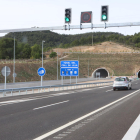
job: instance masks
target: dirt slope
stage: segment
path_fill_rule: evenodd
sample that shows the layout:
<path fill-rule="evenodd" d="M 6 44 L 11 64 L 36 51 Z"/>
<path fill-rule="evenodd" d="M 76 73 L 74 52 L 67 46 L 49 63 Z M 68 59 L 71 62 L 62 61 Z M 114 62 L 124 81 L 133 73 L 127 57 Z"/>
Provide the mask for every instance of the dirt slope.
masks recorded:
<path fill-rule="evenodd" d="M 65 49 L 61 48 L 54 49 L 54 50 L 56 53 L 58 49 L 58 53 L 69 52 L 86 52 L 99 53 L 103 53 L 107 52 L 105 53 L 118 52 L 133 52 L 134 50 L 130 48 L 125 47 L 127 46 L 117 44 L 117 43 L 106 41 L 108 42 L 102 42 L 104 43 L 97 44 L 93 46 L 81 46 L 69 48 Z"/>

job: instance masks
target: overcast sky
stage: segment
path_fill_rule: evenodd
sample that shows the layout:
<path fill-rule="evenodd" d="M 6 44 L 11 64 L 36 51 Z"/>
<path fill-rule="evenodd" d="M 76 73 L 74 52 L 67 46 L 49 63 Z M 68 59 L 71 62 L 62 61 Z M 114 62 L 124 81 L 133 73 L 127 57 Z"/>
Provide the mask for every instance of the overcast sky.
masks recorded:
<path fill-rule="evenodd" d="M 108 23 L 114 23 L 135 22 L 140 22 L 140 0 L 87 0 L 0 0 L 0 30 L 5 29 L 9 29 L 28 28 L 36 26 L 39 27 L 64 26 L 64 12 L 65 8 L 72 8 L 72 20 L 71 25 L 79 25 L 80 23 L 80 15 L 82 11 L 92 11 L 93 13 L 93 24 L 104 24 L 100 21 L 101 17 L 101 6 L 104 5 L 109 5 L 109 19 Z M 101 28 L 90 30 L 92 29 L 87 29 L 79 30 L 79 29 L 67 31 L 53 31 L 62 34 L 77 34 L 89 32 L 96 32 L 101 31 L 106 32 L 110 31 L 114 32 L 118 32 L 127 35 L 132 35 L 136 33 L 140 32 L 140 27 L 139 26 L 135 27 L 119 27 L 114 28 L 100 29 Z M 5 34 L 0 34 L 0 36 L 4 35 Z"/>

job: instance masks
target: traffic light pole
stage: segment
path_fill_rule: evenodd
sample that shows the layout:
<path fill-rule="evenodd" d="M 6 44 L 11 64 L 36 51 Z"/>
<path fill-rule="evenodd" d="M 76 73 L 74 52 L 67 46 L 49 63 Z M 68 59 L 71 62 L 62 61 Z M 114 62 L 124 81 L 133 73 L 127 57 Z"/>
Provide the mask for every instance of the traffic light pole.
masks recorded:
<path fill-rule="evenodd" d="M 119 27 L 125 27 L 129 26 L 127 27 L 131 26 L 129 27 L 134 26 L 140 26 L 140 22 L 130 22 L 126 23 L 111 23 L 99 24 L 83 25 L 84 24 L 80 25 L 66 25 L 62 26 L 50 27 L 46 27 L 32 28 L 12 29 L 0 30 L 0 33 L 3 33 L 14 32 L 12 33 L 17 32 L 23 32 L 32 31 L 30 32 L 34 31 L 38 31 L 53 30 L 63 30 L 78 29 L 87 29 L 91 28 L 89 29 L 94 28 L 104 28 Z"/>

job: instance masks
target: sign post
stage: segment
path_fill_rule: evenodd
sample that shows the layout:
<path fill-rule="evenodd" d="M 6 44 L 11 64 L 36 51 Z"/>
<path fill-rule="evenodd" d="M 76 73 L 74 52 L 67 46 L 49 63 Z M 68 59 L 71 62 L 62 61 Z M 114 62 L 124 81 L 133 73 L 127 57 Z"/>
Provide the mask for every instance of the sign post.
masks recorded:
<path fill-rule="evenodd" d="M 6 89 L 6 77 L 9 76 L 11 71 L 9 67 L 6 66 L 2 68 L 1 72 L 2 74 L 5 78 L 5 82 L 4 89 Z M 5 93 L 4 92 L 4 94 L 5 94 Z M 3 96 L 4 96 L 4 95 L 3 94 Z"/>
<path fill-rule="evenodd" d="M 38 72 L 37 72 L 40 77 L 41 75 L 41 85 L 42 87 L 42 82 L 43 76 L 44 76 L 46 72 L 44 68 L 42 67 L 41 66 L 38 70 Z"/>
<path fill-rule="evenodd" d="M 63 76 L 61 77 L 66 76 L 70 76 L 70 85 L 71 83 L 71 76 L 76 76 L 76 84 L 77 82 L 77 77 L 79 74 L 79 61 L 77 60 L 69 60 L 65 61 L 61 61 L 60 64 L 60 76 Z"/>
<path fill-rule="evenodd" d="M 71 83 L 71 75 L 70 77 L 70 85 Z"/>

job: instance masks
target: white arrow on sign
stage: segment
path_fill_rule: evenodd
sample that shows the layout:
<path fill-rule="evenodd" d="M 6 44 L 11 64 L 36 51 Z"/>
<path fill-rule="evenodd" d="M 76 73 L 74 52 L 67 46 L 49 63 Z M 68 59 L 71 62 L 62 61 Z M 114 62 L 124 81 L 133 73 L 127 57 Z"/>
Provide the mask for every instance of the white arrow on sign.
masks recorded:
<path fill-rule="evenodd" d="M 46 71 L 42 70 L 37 73 L 42 74 Z"/>

